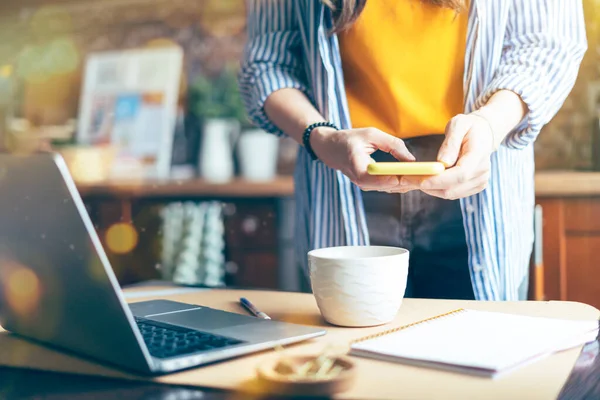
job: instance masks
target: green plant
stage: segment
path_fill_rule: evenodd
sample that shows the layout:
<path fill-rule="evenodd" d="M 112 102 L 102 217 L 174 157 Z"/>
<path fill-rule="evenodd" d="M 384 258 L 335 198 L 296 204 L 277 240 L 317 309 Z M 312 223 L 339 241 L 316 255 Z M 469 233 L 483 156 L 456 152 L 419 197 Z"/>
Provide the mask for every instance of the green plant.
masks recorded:
<path fill-rule="evenodd" d="M 195 115 L 202 120 L 213 118 L 233 118 L 239 120 L 243 127 L 250 126 L 240 94 L 237 82 L 237 70 L 231 66 L 226 66 L 220 73 L 213 77 L 209 77 L 202 75 L 198 76 L 193 82 L 190 88 L 190 111 Z"/>

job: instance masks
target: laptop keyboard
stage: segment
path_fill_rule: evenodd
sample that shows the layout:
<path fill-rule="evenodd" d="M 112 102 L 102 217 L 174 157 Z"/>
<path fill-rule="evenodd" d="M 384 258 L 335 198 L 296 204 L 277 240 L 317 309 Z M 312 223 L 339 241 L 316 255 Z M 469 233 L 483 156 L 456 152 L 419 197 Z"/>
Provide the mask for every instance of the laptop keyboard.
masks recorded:
<path fill-rule="evenodd" d="M 158 358 L 167 358 L 227 347 L 243 343 L 242 341 L 231 338 L 162 323 L 141 318 L 135 317 L 135 320 L 142 334 L 145 343 L 151 355 Z"/>

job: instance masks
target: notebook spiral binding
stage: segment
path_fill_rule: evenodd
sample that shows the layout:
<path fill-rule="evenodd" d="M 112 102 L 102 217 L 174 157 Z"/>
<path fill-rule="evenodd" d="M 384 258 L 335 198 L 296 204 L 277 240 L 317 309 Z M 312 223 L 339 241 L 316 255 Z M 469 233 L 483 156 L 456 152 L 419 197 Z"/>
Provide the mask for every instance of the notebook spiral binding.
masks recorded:
<path fill-rule="evenodd" d="M 465 309 L 461 308 L 455 310 L 432 317 L 394 328 L 374 334 L 359 338 L 354 340 L 350 342 L 351 345 L 360 342 L 376 338 L 397 332 L 403 330 L 407 329 L 414 326 L 426 323 L 442 318 L 452 315 L 455 315 L 466 311 Z"/>

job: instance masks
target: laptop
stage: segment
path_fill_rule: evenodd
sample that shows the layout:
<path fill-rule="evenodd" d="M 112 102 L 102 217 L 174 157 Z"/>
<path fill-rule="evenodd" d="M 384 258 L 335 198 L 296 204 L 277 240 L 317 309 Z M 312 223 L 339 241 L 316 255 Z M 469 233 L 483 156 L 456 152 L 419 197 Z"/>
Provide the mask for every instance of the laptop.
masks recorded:
<path fill-rule="evenodd" d="M 193 304 L 159 300 L 127 304 L 102 245 L 62 156 L 48 153 L 23 156 L 0 154 L 0 325 L 14 334 L 141 374 L 164 374 L 240 356 L 325 335 L 324 329 L 257 318 Z"/>

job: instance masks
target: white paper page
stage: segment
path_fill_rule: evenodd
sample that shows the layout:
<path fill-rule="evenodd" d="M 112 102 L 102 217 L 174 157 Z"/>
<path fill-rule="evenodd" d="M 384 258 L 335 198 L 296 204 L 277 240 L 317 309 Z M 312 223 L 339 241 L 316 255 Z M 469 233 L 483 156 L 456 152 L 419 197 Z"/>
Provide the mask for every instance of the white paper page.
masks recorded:
<path fill-rule="evenodd" d="M 570 341 L 581 339 L 584 334 L 598 329 L 598 321 L 574 321 L 522 316 L 500 313 L 467 310 L 461 313 L 442 318 L 378 338 L 355 344 L 353 349 L 382 354 L 389 356 L 498 371 L 519 364 L 539 355 L 561 349 Z"/>

